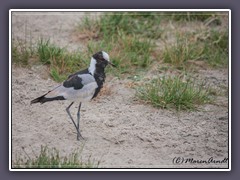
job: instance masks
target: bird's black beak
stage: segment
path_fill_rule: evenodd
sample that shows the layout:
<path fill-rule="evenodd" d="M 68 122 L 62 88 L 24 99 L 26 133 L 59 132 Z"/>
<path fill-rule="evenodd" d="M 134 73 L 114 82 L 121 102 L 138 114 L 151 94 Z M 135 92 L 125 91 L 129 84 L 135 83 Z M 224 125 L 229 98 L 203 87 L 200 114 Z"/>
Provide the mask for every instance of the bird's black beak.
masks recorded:
<path fill-rule="evenodd" d="M 116 68 L 116 65 L 115 65 L 109 61 L 108 60 L 108 64 L 110 64 L 112 66 Z"/>

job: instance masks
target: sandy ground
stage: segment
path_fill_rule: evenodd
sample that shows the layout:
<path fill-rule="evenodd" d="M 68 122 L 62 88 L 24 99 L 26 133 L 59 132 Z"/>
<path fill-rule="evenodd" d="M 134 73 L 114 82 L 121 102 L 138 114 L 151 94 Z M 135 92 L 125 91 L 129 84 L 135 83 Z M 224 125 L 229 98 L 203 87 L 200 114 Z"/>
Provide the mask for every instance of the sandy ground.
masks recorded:
<path fill-rule="evenodd" d="M 205 168 L 210 167 L 225 168 L 229 167 L 227 163 L 190 163 L 189 161 L 178 165 L 173 163 L 175 157 L 184 158 L 185 162 L 189 158 L 200 161 L 208 160 L 211 156 L 214 160 L 223 160 L 228 157 L 228 101 L 227 97 L 218 97 L 216 101 L 215 105 L 206 105 L 202 107 L 203 111 L 191 112 L 182 112 L 178 114 L 168 110 L 154 108 L 149 105 L 143 104 L 135 100 L 135 90 L 129 86 L 132 80 L 120 80 L 114 77 L 108 76 L 105 84 L 105 89 L 97 99 L 88 103 L 82 104 L 81 117 L 81 131 L 86 141 L 77 141 L 75 129 L 68 116 L 65 109 L 70 103 L 61 101 L 42 104 L 30 105 L 30 101 L 46 92 L 58 84 L 45 76 L 47 71 L 45 66 L 34 66 L 29 69 L 12 66 L 12 158 L 14 161 L 17 155 L 23 154 L 22 146 L 30 156 L 34 156 L 34 152 L 39 152 L 41 145 L 57 148 L 61 154 L 66 155 L 83 146 L 82 157 L 84 161 L 90 157 L 100 162 L 99 167 L 108 168 L 177 168 L 175 167 L 186 168 L 192 167 Z M 27 36 L 31 36 L 33 41 L 41 37 L 48 38 L 62 46 L 68 46 L 70 50 L 79 49 L 84 45 L 72 40 L 72 34 L 74 27 L 79 21 L 83 17 L 83 13 L 60 13 L 57 15 L 50 13 L 42 14 L 26 13 L 24 15 L 20 13 L 14 13 L 12 21 L 12 27 L 13 37 L 23 39 Z M 210 82 L 210 83 L 228 85 L 228 72 L 225 70 L 203 70 L 199 70 L 199 74 Z M 76 119 L 77 104 L 70 110 Z"/>

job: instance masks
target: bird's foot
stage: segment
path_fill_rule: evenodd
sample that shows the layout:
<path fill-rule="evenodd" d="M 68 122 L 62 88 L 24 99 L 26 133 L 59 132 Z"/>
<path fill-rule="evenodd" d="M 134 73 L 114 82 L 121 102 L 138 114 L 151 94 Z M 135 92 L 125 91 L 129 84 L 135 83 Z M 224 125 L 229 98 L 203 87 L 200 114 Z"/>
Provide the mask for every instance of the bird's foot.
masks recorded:
<path fill-rule="evenodd" d="M 77 140 L 80 141 L 81 139 L 84 140 L 86 139 L 80 134 L 77 135 Z"/>

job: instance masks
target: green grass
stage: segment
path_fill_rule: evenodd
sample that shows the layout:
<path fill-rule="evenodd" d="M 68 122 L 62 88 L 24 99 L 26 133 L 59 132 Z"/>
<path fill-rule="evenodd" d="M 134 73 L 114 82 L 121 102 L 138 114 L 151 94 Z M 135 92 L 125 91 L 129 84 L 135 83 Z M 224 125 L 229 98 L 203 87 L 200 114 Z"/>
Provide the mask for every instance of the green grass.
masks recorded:
<path fill-rule="evenodd" d="M 149 103 L 158 108 L 163 108 L 181 110 L 196 110 L 198 106 L 207 103 L 211 102 L 211 93 L 209 89 L 205 87 L 205 83 L 189 78 L 185 80 L 179 77 L 164 77 L 162 78 L 154 79 L 147 83 L 142 85 L 142 86 L 137 88 L 137 97 L 147 103 Z"/>
<path fill-rule="evenodd" d="M 176 38 L 176 42 L 172 44 L 165 43 L 165 47 L 162 56 L 164 63 L 170 63 L 174 65 L 179 68 L 180 67 L 188 66 L 187 61 L 192 60 L 200 60 L 204 61 L 209 65 L 213 67 L 227 67 L 228 63 L 228 33 L 225 31 L 221 32 L 214 30 L 210 31 L 206 31 L 205 33 L 202 33 L 200 37 L 196 38 L 196 34 L 178 34 L 177 32 Z"/>
<path fill-rule="evenodd" d="M 113 73 L 117 73 L 121 74 L 126 73 L 130 73 L 134 72 L 138 69 L 141 68 L 145 68 L 149 66 L 151 62 L 151 54 L 153 50 L 154 47 L 151 41 L 145 39 L 141 40 L 136 36 L 130 36 L 125 34 L 121 32 L 119 32 L 119 36 L 114 37 L 111 39 L 106 40 L 104 39 L 100 41 L 96 42 L 93 41 L 88 43 L 88 51 L 92 53 L 92 54 L 96 52 L 100 49 L 109 52 L 111 61 L 117 66 L 118 72 L 114 69 L 108 67 L 108 71 L 111 71 Z"/>
<path fill-rule="evenodd" d="M 99 29 L 100 33 L 104 38 L 105 39 L 116 34 L 119 31 L 121 31 L 128 35 L 139 35 L 142 37 L 155 39 L 160 38 L 163 31 L 160 26 L 161 18 L 160 14 L 152 12 L 119 12 L 117 13 L 108 13 L 102 16 L 99 22 Z"/>
<path fill-rule="evenodd" d="M 44 40 L 40 39 L 38 43 L 37 50 L 37 54 L 41 63 L 49 65 L 50 69 L 50 74 L 55 81 L 60 82 L 66 79 L 69 74 L 79 70 L 79 69 L 87 67 L 90 62 L 90 58 L 91 57 L 85 57 L 84 53 L 73 51 L 75 52 L 70 52 L 65 49 L 67 48 L 61 48 L 55 45 L 56 44 L 51 44 L 49 40 Z M 85 62 L 88 60 L 89 62 Z"/>
<path fill-rule="evenodd" d="M 153 59 L 158 61 L 162 59 L 166 63 L 171 63 L 180 69 L 184 69 L 188 66 L 187 61 L 197 60 L 204 61 L 212 67 L 227 67 L 228 63 L 228 51 L 226 51 L 228 43 L 228 35 L 226 31 L 220 36 L 217 30 L 206 32 L 209 37 L 206 41 L 202 41 L 195 38 L 196 33 L 190 34 L 176 32 L 176 42 L 172 44 L 165 43 L 165 47 L 163 52 L 159 53 L 156 49 L 155 43 L 158 38 L 162 39 L 163 29 L 161 25 L 162 19 L 166 20 L 166 14 L 170 15 L 171 19 L 180 20 L 199 21 L 204 21 L 210 17 L 214 17 L 217 15 L 212 12 L 171 12 L 162 14 L 161 12 L 118 12 L 116 13 L 106 13 L 93 22 L 88 18 L 81 24 L 79 24 L 79 32 L 89 34 L 87 32 L 92 30 L 95 32 L 92 39 L 87 44 L 89 51 L 93 53 L 99 49 L 104 49 L 111 54 L 112 60 L 117 66 L 120 74 L 128 73 L 132 72 L 135 73 L 141 68 L 146 69 L 150 66 Z M 157 57 L 161 53 L 162 57 Z"/>
<path fill-rule="evenodd" d="M 151 63 L 154 52 L 155 42 L 154 44 L 155 39 L 161 37 L 162 31 L 160 27 L 160 16 L 155 13 L 147 12 L 129 13 L 131 12 L 119 12 L 117 13 L 107 13 L 103 15 L 97 20 L 94 21 L 87 17 L 85 19 L 82 23 L 78 25 L 78 32 L 85 34 L 91 40 L 86 42 L 89 52 L 94 53 L 97 51 L 102 50 L 108 52 L 113 63 L 116 64 L 118 71 L 110 69 L 107 70 L 114 74 L 120 74 L 136 72 L 138 69 L 147 68 Z M 95 33 L 91 34 L 92 30 Z"/>
<path fill-rule="evenodd" d="M 29 58 L 33 56 L 34 56 L 34 48 L 32 44 L 29 44 L 25 41 L 16 40 L 12 40 L 12 44 L 11 48 L 12 54 L 12 59 L 13 63 L 18 64 L 25 67 L 29 65 Z"/>
<path fill-rule="evenodd" d="M 22 61 L 23 63 L 28 64 L 28 59 L 33 57 L 42 64 L 49 66 L 49 74 L 55 81 L 60 82 L 64 80 L 69 74 L 83 68 L 87 67 L 90 62 L 90 56 L 101 50 L 103 50 L 109 53 L 112 62 L 117 66 L 117 70 L 112 68 L 107 68 L 107 72 L 111 73 L 118 76 L 127 73 L 134 73 L 140 69 L 145 69 L 150 66 L 154 55 L 155 39 L 161 36 L 162 31 L 160 27 L 160 16 L 155 13 L 148 12 L 128 13 L 112 13 L 104 14 L 100 19 L 94 20 L 88 17 L 85 17 L 81 24 L 78 25 L 78 32 L 84 34 L 86 42 L 87 51 L 79 52 L 70 52 L 65 48 L 60 47 L 50 42 L 50 40 L 40 39 L 37 43 L 32 56 L 25 50 L 22 56 L 18 56 L 15 49 L 13 49 L 14 57 L 20 57 L 18 61 Z M 13 61 L 17 63 L 17 60 Z"/>
<path fill-rule="evenodd" d="M 164 28 L 161 21 L 171 21 L 172 17 L 178 18 L 188 17 L 188 20 L 202 20 L 208 16 L 215 16 L 212 12 L 205 14 L 202 12 L 182 12 L 178 13 L 144 12 L 108 12 L 94 19 L 87 15 L 76 29 L 76 33 L 77 37 L 81 37 L 81 43 L 85 43 L 86 49 L 81 52 L 69 52 L 66 47 L 59 47 L 58 45 L 51 43 L 50 39 L 41 39 L 35 44 L 27 44 L 27 41 L 21 42 L 14 40 L 12 42 L 12 59 L 15 64 L 19 64 L 25 66 L 32 65 L 32 62 L 39 63 L 49 66 L 49 74 L 55 81 L 60 82 L 64 80 L 70 74 L 88 66 L 90 62 L 90 57 L 96 52 L 103 50 L 109 53 L 111 61 L 117 66 L 117 69 L 107 68 L 107 72 L 117 76 L 124 74 L 136 74 L 141 71 L 147 70 L 151 66 L 153 61 L 160 62 L 170 63 L 181 69 L 186 69 L 188 60 L 201 60 L 206 62 L 213 67 L 227 67 L 228 63 L 228 34 L 226 30 L 221 32 L 216 30 L 201 32 L 196 32 L 203 36 L 199 38 L 194 38 L 195 34 L 180 33 L 176 31 L 176 42 L 171 44 L 167 43 L 164 44 L 164 49 L 160 51 L 156 46 L 156 42 L 163 38 Z M 165 18 L 171 15 L 171 18 Z"/>
<path fill-rule="evenodd" d="M 55 148 L 49 148 L 46 146 L 41 146 L 41 149 L 39 154 L 35 155 L 35 158 L 30 158 L 23 148 L 23 150 L 26 154 L 27 157 L 18 157 L 16 161 L 14 162 L 13 163 L 13 168 L 97 168 L 100 162 L 96 162 L 89 157 L 87 162 L 83 162 L 80 157 L 81 151 L 76 151 L 66 156 L 62 157 L 58 150 Z"/>
<path fill-rule="evenodd" d="M 211 17 L 214 17 L 215 16 L 215 12 L 172 12 L 170 13 L 170 12 L 168 13 L 173 20 L 178 21 L 204 21 Z"/>
<path fill-rule="evenodd" d="M 206 33 L 207 38 L 204 44 L 204 53 L 206 61 L 212 66 L 215 67 L 227 67 L 228 65 L 229 60 L 228 55 L 229 57 L 228 46 L 228 32 L 226 31 L 216 31 L 212 30 L 212 31 Z"/>
<path fill-rule="evenodd" d="M 64 80 L 68 77 L 68 75 L 83 68 L 86 68 L 90 62 L 90 58 L 91 54 L 88 54 L 80 52 L 74 51 L 75 52 L 70 52 L 65 48 L 59 47 L 48 40 L 40 39 L 34 47 L 31 47 L 23 43 L 19 43 L 16 41 L 13 42 L 12 49 L 12 58 L 14 63 L 19 65 L 28 66 L 29 64 L 29 59 L 32 58 L 36 63 L 39 62 L 44 65 L 47 65 L 49 68 L 49 73 L 50 75 L 55 81 L 60 82 Z"/>
<path fill-rule="evenodd" d="M 184 66 L 185 62 L 189 60 L 193 60 L 200 59 L 202 56 L 203 52 L 203 48 L 199 46 L 200 45 L 190 40 L 191 39 L 181 34 L 177 34 L 176 37 L 176 42 L 170 45 L 166 43 L 165 44 L 165 48 L 162 54 L 164 62 L 166 63 L 170 63 L 178 67 L 180 67 Z"/>
<path fill-rule="evenodd" d="M 37 53 L 40 61 L 44 64 L 51 64 L 51 61 L 54 59 L 62 59 L 63 55 L 64 57 L 65 49 L 63 48 L 57 47 L 56 45 L 52 44 L 50 44 L 50 40 L 44 40 L 41 38 L 38 43 L 37 49 Z"/>
<path fill-rule="evenodd" d="M 140 37 L 145 38 L 156 39 L 160 38 L 163 32 L 163 28 L 160 26 L 162 18 L 163 17 L 159 14 L 161 13 L 153 12 L 120 12 L 116 13 L 107 13 L 102 16 L 101 17 L 98 24 L 99 24 L 99 31 L 101 36 L 105 39 L 112 36 L 115 36 L 119 31 L 124 33 L 128 35 L 137 35 Z"/>

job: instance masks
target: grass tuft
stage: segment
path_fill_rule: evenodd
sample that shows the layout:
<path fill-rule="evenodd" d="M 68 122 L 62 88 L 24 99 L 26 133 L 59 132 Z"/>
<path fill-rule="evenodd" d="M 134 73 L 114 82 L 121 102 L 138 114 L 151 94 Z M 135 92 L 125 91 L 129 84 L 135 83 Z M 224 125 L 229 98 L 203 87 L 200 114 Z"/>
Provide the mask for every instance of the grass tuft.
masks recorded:
<path fill-rule="evenodd" d="M 26 41 L 16 40 L 12 40 L 12 44 L 11 48 L 12 54 L 12 61 L 16 64 L 18 64 L 24 66 L 24 67 L 29 65 L 29 58 L 34 56 L 35 52 L 34 53 L 34 48 L 32 44 L 28 44 Z"/>
<path fill-rule="evenodd" d="M 229 60 L 228 59 L 229 55 L 228 46 L 229 42 L 228 37 L 228 32 L 226 31 L 215 31 L 213 30 L 206 33 L 206 37 L 207 37 L 204 44 L 204 52 L 206 59 L 206 60 L 211 66 L 216 67 L 227 67 L 228 65 Z"/>
<path fill-rule="evenodd" d="M 121 12 L 116 13 L 112 13 L 110 14 L 108 13 L 102 16 L 99 23 L 100 33 L 104 38 L 105 39 L 116 34 L 119 30 L 123 32 L 128 35 L 141 35 L 141 37 L 150 38 L 156 38 L 154 39 L 160 38 L 163 31 L 160 27 L 161 15 L 160 17 L 158 13 L 150 12 Z"/>
<path fill-rule="evenodd" d="M 180 67 L 188 66 L 187 61 L 195 61 L 197 60 L 204 61 L 208 64 L 213 67 L 227 67 L 228 63 L 228 34 L 226 31 L 222 32 L 211 30 L 213 31 L 207 31 L 203 33 L 199 34 L 176 34 L 176 42 L 172 44 L 165 43 L 165 47 L 162 56 L 164 63 L 170 63 L 174 65 L 179 68 Z"/>
<path fill-rule="evenodd" d="M 181 110 L 196 110 L 198 106 L 210 102 L 211 98 L 209 89 L 204 86 L 206 85 L 202 82 L 198 82 L 190 78 L 185 80 L 179 77 L 164 77 L 162 78 L 154 79 L 147 83 L 137 89 L 137 97 L 144 101 L 153 105 L 154 107 Z"/>
<path fill-rule="evenodd" d="M 44 64 L 51 64 L 51 60 L 54 59 L 59 59 L 64 55 L 65 49 L 63 48 L 58 47 L 52 44 L 50 44 L 50 40 L 46 40 L 46 41 L 41 38 L 38 43 L 37 49 L 38 57 L 39 55 L 39 60 Z"/>
<path fill-rule="evenodd" d="M 180 67 L 184 66 L 184 63 L 189 60 L 193 60 L 200 59 L 202 56 L 203 50 L 201 46 L 201 48 L 191 39 L 181 34 L 177 34 L 176 41 L 174 44 L 168 45 L 169 44 L 165 43 L 165 48 L 163 52 L 163 59 L 165 63 L 169 63 L 173 64 L 178 67 Z"/>
<path fill-rule="evenodd" d="M 70 52 L 65 49 L 67 48 L 61 48 L 55 45 L 50 43 L 50 40 L 45 40 L 41 39 L 38 43 L 37 50 L 37 55 L 41 63 L 49 65 L 50 69 L 50 74 L 55 81 L 60 82 L 67 78 L 68 75 L 86 66 L 86 62 L 84 61 L 88 60 L 80 53 L 82 52 Z"/>
<path fill-rule="evenodd" d="M 24 66 L 28 66 L 30 58 L 34 58 L 36 62 L 40 62 L 41 64 L 49 66 L 49 73 L 54 80 L 58 82 L 60 82 L 64 80 L 68 77 L 68 75 L 83 68 L 86 68 L 90 62 L 89 61 L 90 59 L 89 54 L 84 53 L 75 51 L 71 52 L 70 52 L 65 48 L 60 47 L 50 42 L 50 40 L 45 40 L 41 38 L 37 43 L 36 46 L 31 46 L 26 43 L 18 41 L 13 41 L 12 46 L 12 59 L 15 64 Z"/>
<path fill-rule="evenodd" d="M 90 159 L 90 156 L 87 162 L 80 161 L 80 157 L 81 151 L 77 151 L 67 156 L 61 157 L 60 153 L 59 152 L 56 148 L 51 148 L 51 149 L 46 146 L 41 146 L 41 148 L 40 153 L 34 158 L 30 158 L 27 153 L 27 161 L 25 156 L 25 158 L 18 157 L 16 161 L 14 162 L 13 163 L 13 168 L 97 168 L 100 162 L 96 162 Z M 24 149 L 23 147 L 24 152 L 26 153 Z"/>

